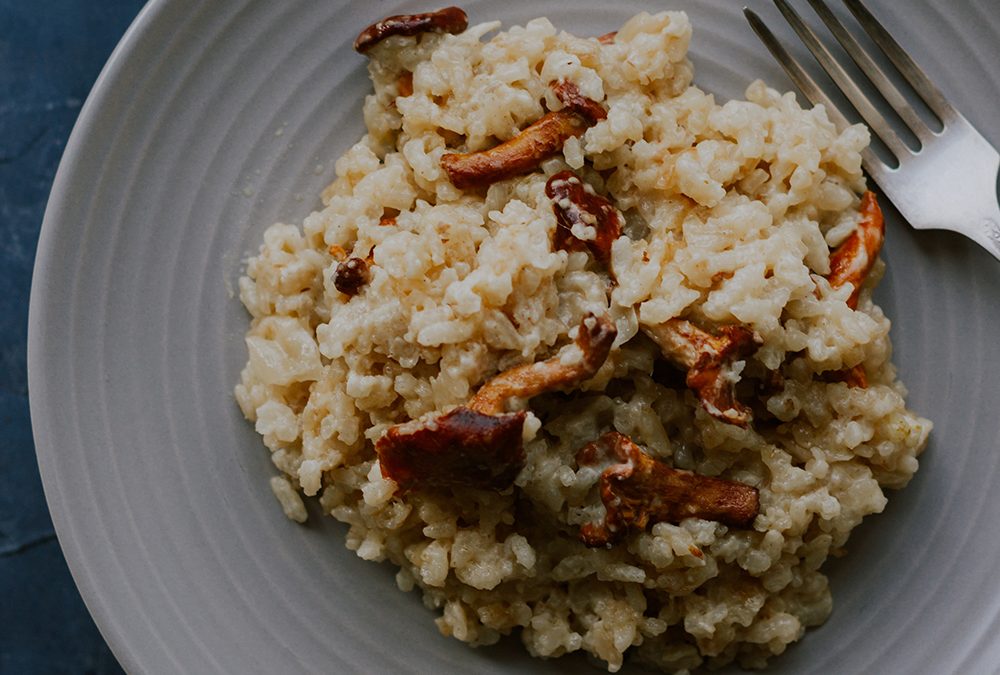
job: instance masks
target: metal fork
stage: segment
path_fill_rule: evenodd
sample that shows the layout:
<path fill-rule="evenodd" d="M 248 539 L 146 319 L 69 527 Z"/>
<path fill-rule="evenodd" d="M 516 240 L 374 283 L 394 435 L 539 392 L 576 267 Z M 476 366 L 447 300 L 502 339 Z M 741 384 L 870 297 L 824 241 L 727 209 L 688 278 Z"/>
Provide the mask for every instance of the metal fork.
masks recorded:
<path fill-rule="evenodd" d="M 786 0 L 774 0 L 779 10 L 815 58 L 897 160 L 895 169 L 881 160 L 869 147 L 863 154 L 863 167 L 915 229 L 946 229 L 968 236 L 1000 260 L 1000 207 L 997 200 L 996 187 L 1000 156 L 992 145 L 957 111 L 896 41 L 859 0 L 842 0 L 854 17 L 941 122 L 942 129 L 936 132 L 928 127 L 878 65 L 821 0 L 807 0 L 852 59 L 921 143 L 918 149 L 908 147 L 877 108 Z M 752 28 L 799 89 L 814 105 L 823 104 L 831 120 L 842 130 L 850 123 L 794 58 L 790 56 L 755 12 L 745 7 L 744 12 Z"/>

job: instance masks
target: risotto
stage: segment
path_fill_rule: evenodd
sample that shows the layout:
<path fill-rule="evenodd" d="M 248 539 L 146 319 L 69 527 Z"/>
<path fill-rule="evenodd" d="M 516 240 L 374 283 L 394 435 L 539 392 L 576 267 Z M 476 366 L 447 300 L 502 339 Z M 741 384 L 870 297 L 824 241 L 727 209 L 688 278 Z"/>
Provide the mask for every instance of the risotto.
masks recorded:
<path fill-rule="evenodd" d="M 601 38 L 567 35 L 543 18 L 501 32 L 496 21 L 468 27 L 464 11 L 450 8 L 429 14 L 387 18 L 361 33 L 354 47 L 368 58 L 374 91 L 363 103 L 367 133 L 340 158 L 320 208 L 299 225 L 274 224 L 240 282 L 240 297 L 252 316 L 237 401 L 269 449 L 278 472 L 270 486 L 289 519 L 306 520 L 305 495 L 347 526 L 347 546 L 366 560 L 394 562 L 401 590 L 419 588 L 442 633 L 479 646 L 516 632 L 532 655 L 549 658 L 584 649 L 615 672 L 629 659 L 672 673 L 730 662 L 758 668 L 829 616 L 833 605 L 822 563 L 843 552 L 851 529 L 886 506 L 885 488 L 903 488 L 916 470 L 932 424 L 908 410 L 890 358 L 889 321 L 870 298 L 881 273 L 882 216 L 860 170 L 869 133 L 860 125 L 839 132 L 824 113 L 754 81 L 742 101 L 718 102 L 692 83 L 689 21 L 682 12 L 642 13 Z"/>

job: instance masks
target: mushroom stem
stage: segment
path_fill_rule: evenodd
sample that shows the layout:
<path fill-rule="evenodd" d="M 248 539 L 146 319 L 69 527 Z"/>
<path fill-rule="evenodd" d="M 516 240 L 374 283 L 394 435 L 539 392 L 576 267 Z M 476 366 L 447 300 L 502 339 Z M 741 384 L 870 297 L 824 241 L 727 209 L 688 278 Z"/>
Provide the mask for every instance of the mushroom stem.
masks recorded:
<path fill-rule="evenodd" d="M 529 173 L 537 168 L 545 160 L 559 152 L 567 139 L 582 134 L 587 128 L 585 121 L 577 114 L 568 110 L 548 113 L 524 129 L 515 137 L 490 149 L 471 153 L 452 153 L 443 155 L 440 160 L 442 166 L 455 186 L 461 189 L 490 185 L 501 180 Z"/>
<path fill-rule="evenodd" d="M 857 227 L 839 247 L 831 254 L 830 261 L 831 271 L 827 277 L 832 288 L 838 288 L 850 282 L 854 288 L 846 303 L 852 309 L 857 309 L 862 285 L 873 267 L 883 245 L 885 236 L 884 219 L 875 194 L 871 191 L 866 191 L 863 196 L 860 207 L 861 218 Z M 867 377 L 862 364 L 832 372 L 825 379 L 831 382 L 845 382 L 849 387 L 867 388 L 868 384 Z"/>

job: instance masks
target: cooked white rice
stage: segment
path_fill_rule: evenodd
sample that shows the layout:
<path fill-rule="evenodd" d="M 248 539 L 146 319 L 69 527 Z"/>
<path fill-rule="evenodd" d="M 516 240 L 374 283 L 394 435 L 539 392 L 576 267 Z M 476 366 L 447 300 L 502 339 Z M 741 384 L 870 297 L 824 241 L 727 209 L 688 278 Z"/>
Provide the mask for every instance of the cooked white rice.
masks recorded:
<path fill-rule="evenodd" d="M 754 81 L 743 100 L 720 104 L 692 84 L 692 67 L 686 56 L 692 29 L 684 13 L 666 12 L 631 18 L 609 45 L 559 32 L 544 18 L 499 33 L 497 22 L 474 26 L 460 34 L 387 39 L 370 53 L 374 92 L 364 104 L 368 133 L 336 162 L 336 180 L 322 193 L 323 207 L 297 225 L 273 224 L 240 282 L 240 296 L 253 318 L 246 341 L 250 357 L 235 391 L 241 409 L 262 436 L 280 473 L 270 484 L 290 519 L 306 519 L 301 493 L 348 526 L 347 545 L 364 559 L 393 561 L 401 589 L 420 587 L 442 633 L 481 646 L 517 630 L 530 653 L 546 658 L 584 649 L 617 671 L 626 655 L 669 672 L 734 661 L 757 668 L 831 614 L 831 595 L 820 568 L 829 555 L 842 554 L 851 529 L 886 505 L 884 489 L 904 487 L 912 475 L 932 424 L 907 410 L 890 360 L 889 321 L 869 297 L 882 265 L 870 276 L 857 311 L 848 308 L 849 286 L 833 290 L 826 280 L 831 251 L 857 224 L 859 196 L 865 189 L 859 153 L 868 143 L 867 129 L 856 125 L 839 134 L 822 108 L 801 109 L 794 98 Z M 599 373 L 574 395 L 543 395 L 530 400 L 526 464 L 511 491 L 433 488 L 400 494 L 381 473 L 372 444 L 391 425 L 462 404 L 498 370 L 549 357 L 588 312 L 611 315 L 619 330 L 613 353 Z M 575 465 L 576 450 L 614 428 L 672 466 L 759 487 L 761 508 L 751 531 L 696 519 L 654 525 L 609 548 L 588 548 L 575 537 L 598 473 Z M 708 416 L 690 390 L 660 376 L 659 351 L 639 328 L 683 315 L 705 325 L 744 323 L 765 339 L 744 372 L 782 371 L 784 387 L 759 403 L 758 422 L 745 430 Z M 609 113 L 531 175 L 499 182 L 483 192 L 457 190 L 439 166 L 444 152 L 482 150 L 512 137 L 546 111 L 561 108 L 548 83 L 569 78 Z M 547 175 L 572 167 L 627 215 L 626 235 L 614 243 L 612 263 L 618 283 L 609 294 L 608 274 L 585 252 L 553 250 L 554 213 L 544 191 Z M 335 290 L 332 246 L 373 262 L 369 283 L 353 298 Z M 824 381 L 818 374 L 861 364 L 869 375 L 867 389 Z M 413 72 L 413 94 L 397 98 L 401 70 Z M 385 209 L 400 211 L 393 225 L 379 225 Z"/>

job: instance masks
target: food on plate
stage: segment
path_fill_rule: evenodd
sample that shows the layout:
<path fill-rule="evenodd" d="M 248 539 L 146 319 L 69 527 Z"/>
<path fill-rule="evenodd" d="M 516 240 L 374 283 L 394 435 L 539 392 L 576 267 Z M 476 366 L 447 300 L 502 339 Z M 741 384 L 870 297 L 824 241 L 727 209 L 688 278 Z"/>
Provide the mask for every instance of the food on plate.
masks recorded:
<path fill-rule="evenodd" d="M 360 53 L 365 53 L 390 36 L 404 36 L 411 37 L 430 32 L 460 33 L 468 27 L 468 21 L 466 13 L 458 7 L 447 7 L 436 11 L 411 15 L 396 15 L 387 17 L 369 26 L 358 35 L 354 43 L 354 49 Z"/>
<path fill-rule="evenodd" d="M 857 309 L 862 284 L 875 264 L 884 241 L 884 220 L 875 195 L 871 190 L 864 193 L 859 209 L 860 217 L 858 225 L 830 256 L 830 272 L 827 276 L 832 288 L 839 288 L 849 283 L 853 289 L 846 302 L 850 308 Z M 832 372 L 826 376 L 829 381 L 841 381 L 853 387 L 867 388 L 867 377 L 862 363 L 849 368 Z"/>
<path fill-rule="evenodd" d="M 553 247 L 562 250 L 579 250 L 583 247 L 588 248 L 597 260 L 608 267 L 613 243 L 621 236 L 624 218 L 610 200 L 589 190 L 581 178 L 571 170 L 565 170 L 552 175 L 546 182 L 545 193 L 552 202 L 552 206 L 557 222 L 557 227 L 553 235 Z"/>
<path fill-rule="evenodd" d="M 697 393 L 704 409 L 711 415 L 725 422 L 744 427 L 751 423 L 751 409 L 736 400 L 735 385 L 740 379 L 738 370 L 744 367 L 746 360 L 762 343 L 763 339 L 749 328 L 739 325 L 721 325 L 716 329 L 718 334 L 713 335 L 699 328 L 687 320 L 674 318 L 660 324 L 644 326 L 643 331 L 656 343 L 664 357 L 685 370 L 687 386 Z"/>
<path fill-rule="evenodd" d="M 629 527 L 642 531 L 652 522 L 679 523 L 688 518 L 715 521 L 736 528 L 749 528 L 759 512 L 759 494 L 756 488 L 734 481 L 713 478 L 671 468 L 664 463 L 653 458 L 627 437 L 612 430 L 581 449 L 575 458 L 580 467 L 599 465 L 602 460 L 613 462 L 600 473 L 600 495 L 605 511 L 600 523 L 586 523 L 580 527 L 580 538 L 589 546 L 606 546 L 624 537 Z"/>
<path fill-rule="evenodd" d="M 758 668 L 829 616 L 833 601 L 821 566 L 830 555 L 843 555 L 852 528 L 886 506 L 885 490 L 904 487 L 915 472 L 932 423 L 908 410 L 890 358 L 889 322 L 871 296 L 885 266 L 879 257 L 884 231 L 876 198 L 866 187 L 859 155 L 869 141 L 864 126 L 837 131 L 822 108 L 802 109 L 793 97 L 754 81 L 743 99 L 721 103 L 692 84 L 689 19 L 681 12 L 641 13 L 600 38 L 567 34 L 543 18 L 503 31 L 497 22 L 469 25 L 464 11 L 451 9 L 387 18 L 362 31 L 355 45 L 365 55 L 374 90 L 363 103 L 367 133 L 343 154 L 320 207 L 300 225 L 273 224 L 240 283 L 240 295 L 252 318 L 236 400 L 263 438 L 278 472 L 270 485 L 289 518 L 305 520 L 304 496 L 347 526 L 347 546 L 365 559 L 395 563 L 400 589 L 419 588 L 442 633 L 481 646 L 513 632 L 539 658 L 584 650 L 617 671 L 627 658 L 670 673 L 730 662 Z"/>
<path fill-rule="evenodd" d="M 527 416 L 525 411 L 504 412 L 505 406 L 514 398 L 528 399 L 548 391 L 570 389 L 593 376 L 606 360 L 616 334 L 614 324 L 607 319 L 587 315 L 578 327 L 575 341 L 547 360 L 514 367 L 498 374 L 485 383 L 466 405 L 456 407 L 443 415 L 431 415 L 390 427 L 376 442 L 376 450 L 382 475 L 402 489 L 423 486 L 468 486 L 502 490 L 510 487 L 524 463 L 525 455 L 522 444 L 523 428 Z"/>
<path fill-rule="evenodd" d="M 827 277 L 832 287 L 839 288 L 848 283 L 852 285 L 852 292 L 847 301 L 848 307 L 857 308 L 862 286 L 875 263 L 884 241 L 884 223 L 881 211 L 874 193 L 870 191 L 865 191 L 859 208 L 860 218 L 858 225 L 830 256 L 830 272 Z"/>

